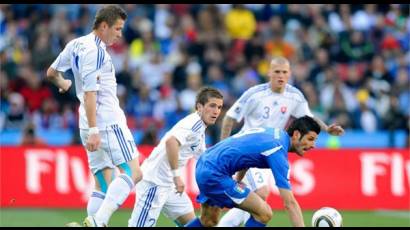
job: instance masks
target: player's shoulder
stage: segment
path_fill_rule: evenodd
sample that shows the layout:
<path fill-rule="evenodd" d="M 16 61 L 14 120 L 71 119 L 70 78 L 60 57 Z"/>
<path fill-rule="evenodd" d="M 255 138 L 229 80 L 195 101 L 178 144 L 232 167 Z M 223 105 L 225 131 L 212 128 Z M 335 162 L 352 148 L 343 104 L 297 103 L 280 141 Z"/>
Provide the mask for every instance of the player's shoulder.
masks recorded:
<path fill-rule="evenodd" d="M 269 82 L 265 83 L 263 83 L 255 85 L 251 87 L 247 90 L 246 89 L 245 93 L 249 93 L 253 94 L 264 91 L 269 90 L 270 86 L 269 87 Z"/>
<path fill-rule="evenodd" d="M 302 92 L 296 87 L 292 85 L 288 84 L 287 84 L 285 88 L 285 92 L 288 94 L 290 94 L 292 98 L 300 100 L 305 100 L 305 98 Z"/>
<path fill-rule="evenodd" d="M 303 96 L 302 92 L 296 87 L 292 85 L 288 84 L 286 84 L 285 91 L 288 93 L 297 94 L 295 95 Z"/>
<path fill-rule="evenodd" d="M 242 102 L 247 101 L 251 98 L 257 97 L 264 94 L 265 93 L 270 91 L 270 87 L 269 83 L 263 83 L 251 87 L 243 93 L 243 95 L 241 99 Z"/>
<path fill-rule="evenodd" d="M 181 119 L 177 124 L 177 126 L 184 129 L 188 129 L 194 131 L 192 132 L 196 132 L 198 131 L 205 125 L 201 118 L 197 113 L 198 112 L 194 112 Z"/>
<path fill-rule="evenodd" d="M 86 53 L 96 51 L 98 50 L 101 43 L 101 39 L 100 39 L 92 33 L 89 33 L 89 34 L 82 36 L 76 39 L 76 44 L 82 48 Z"/>

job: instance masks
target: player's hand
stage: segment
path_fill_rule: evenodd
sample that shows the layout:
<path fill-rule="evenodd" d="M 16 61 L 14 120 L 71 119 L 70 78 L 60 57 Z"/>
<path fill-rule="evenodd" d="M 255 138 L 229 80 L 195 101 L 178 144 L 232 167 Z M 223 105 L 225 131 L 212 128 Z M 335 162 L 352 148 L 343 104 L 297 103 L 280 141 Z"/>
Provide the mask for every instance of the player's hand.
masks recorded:
<path fill-rule="evenodd" d="M 327 130 L 326 130 L 329 134 L 339 136 L 343 134 L 344 133 L 344 129 L 340 126 L 335 124 L 331 124 L 333 125 L 328 126 Z"/>
<path fill-rule="evenodd" d="M 173 178 L 176 189 L 176 193 L 180 194 L 181 196 L 184 191 L 185 185 L 181 177 L 179 176 Z"/>
<path fill-rule="evenodd" d="M 64 79 L 64 83 L 62 87 L 60 88 L 59 89 L 59 93 L 63 93 L 67 92 L 70 88 L 72 84 L 72 81 L 68 79 Z"/>
<path fill-rule="evenodd" d="M 86 149 L 91 152 L 93 152 L 97 150 L 99 148 L 101 141 L 100 135 L 97 133 L 89 135 L 89 136 L 86 143 Z"/>

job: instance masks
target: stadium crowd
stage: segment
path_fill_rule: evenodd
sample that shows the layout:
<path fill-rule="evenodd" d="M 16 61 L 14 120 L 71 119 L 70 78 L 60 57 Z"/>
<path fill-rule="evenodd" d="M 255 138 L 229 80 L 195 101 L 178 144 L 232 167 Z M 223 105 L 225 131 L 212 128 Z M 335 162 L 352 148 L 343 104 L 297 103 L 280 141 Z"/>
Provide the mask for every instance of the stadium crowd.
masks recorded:
<path fill-rule="evenodd" d="M 117 72 L 118 96 L 127 116 L 127 121 L 130 129 L 144 134 L 139 144 L 156 144 L 162 134 L 182 118 L 193 111 L 196 93 L 201 86 L 210 85 L 220 90 L 224 96 L 224 112 L 248 88 L 265 81 L 270 60 L 274 56 L 284 56 L 290 60 L 292 72 L 290 82 L 303 92 L 308 101 L 313 113 L 327 123 L 338 123 L 346 129 L 361 130 L 365 132 L 403 129 L 409 132 L 410 102 L 410 21 L 408 4 L 359 4 L 355 5 L 343 4 L 243 4 L 146 4 L 122 4 L 128 15 L 121 41 L 108 49 Z M 57 89 L 45 80 L 45 72 L 67 42 L 90 31 L 95 15 L 101 4 L 1 4 L 0 9 L 0 59 L 1 63 L 0 84 L 1 95 L 0 110 L 0 130 L 49 129 L 67 129 L 78 134 L 77 100 L 74 87 L 66 94 L 59 94 Z M 218 142 L 221 118 L 216 125 L 208 128 L 209 144 Z M 74 135 L 73 143 L 79 143 L 78 135 Z M 70 71 L 65 74 L 70 77 Z"/>

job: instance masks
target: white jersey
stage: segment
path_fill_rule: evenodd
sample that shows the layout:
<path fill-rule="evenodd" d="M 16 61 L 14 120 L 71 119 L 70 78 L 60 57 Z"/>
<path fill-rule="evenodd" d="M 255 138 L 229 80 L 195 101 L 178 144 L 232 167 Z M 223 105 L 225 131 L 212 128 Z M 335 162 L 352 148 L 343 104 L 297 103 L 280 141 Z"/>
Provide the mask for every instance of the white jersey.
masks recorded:
<path fill-rule="evenodd" d="M 246 130 L 250 128 L 259 127 L 279 128 L 284 129 L 291 115 L 292 117 L 298 118 L 306 115 L 313 117 L 306 100 L 302 93 L 296 88 L 288 84 L 287 84 L 283 93 L 276 93 L 271 90 L 270 83 L 264 83 L 252 87 L 243 93 L 242 95 L 227 112 L 227 116 L 232 118 L 239 122 L 244 118 L 244 124 L 241 130 Z"/>
<path fill-rule="evenodd" d="M 193 112 L 182 119 L 169 130 L 154 149 L 147 159 L 146 158 L 141 166 L 143 173 L 143 179 L 154 183 L 161 186 L 173 186 L 173 178 L 166 150 L 165 141 L 171 136 L 175 137 L 180 143 L 178 163 L 178 168 L 182 168 L 186 166 L 187 161 L 193 157 L 197 157 L 204 152 L 206 148 L 205 141 L 205 134 L 206 126 L 197 112 Z"/>
<path fill-rule="evenodd" d="M 116 92 L 117 86 L 114 67 L 110 56 L 106 49 L 106 44 L 93 33 L 88 34 L 70 41 L 52 64 L 51 67 L 57 71 L 64 72 L 71 68 L 75 79 L 76 94 L 81 103 L 79 109 L 79 125 L 80 129 L 87 129 L 89 128 L 84 105 L 84 92 L 91 91 L 97 91 L 97 100 L 96 115 L 97 125 L 100 130 L 105 130 L 110 126 L 114 124 L 122 125 L 126 125 L 126 120 L 125 115 L 120 107 Z"/>

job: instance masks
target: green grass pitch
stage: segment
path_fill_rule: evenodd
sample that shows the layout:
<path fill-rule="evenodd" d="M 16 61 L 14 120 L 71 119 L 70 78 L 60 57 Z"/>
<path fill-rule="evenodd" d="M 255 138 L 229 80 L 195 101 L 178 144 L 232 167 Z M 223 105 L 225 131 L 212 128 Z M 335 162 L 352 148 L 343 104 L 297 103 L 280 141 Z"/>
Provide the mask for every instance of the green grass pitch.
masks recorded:
<path fill-rule="evenodd" d="M 38 227 L 64 226 L 66 223 L 75 221 L 80 223 L 86 215 L 86 210 L 76 209 L 18 209 L 4 208 L 0 210 L 0 227 L 16 227 L 20 226 L 25 227 L 27 226 Z M 343 226 L 348 227 L 354 226 L 373 227 L 389 226 L 398 227 L 410 227 L 410 211 L 351 211 L 339 210 L 343 218 Z M 127 226 L 128 219 L 131 213 L 131 209 L 121 209 L 115 212 L 110 221 L 109 226 Z M 291 226 L 287 215 L 285 211 L 278 211 L 274 210 L 272 219 L 268 225 L 272 227 L 279 226 Z M 157 224 L 158 227 L 164 227 L 166 226 L 173 227 L 176 225 L 170 220 L 161 215 Z M 313 211 L 303 211 L 306 226 L 310 226 Z"/>

